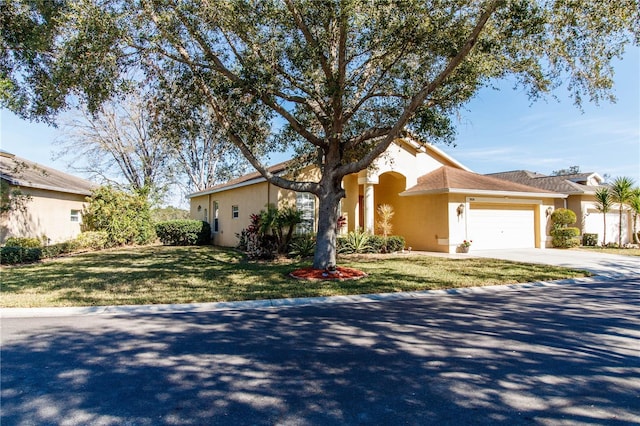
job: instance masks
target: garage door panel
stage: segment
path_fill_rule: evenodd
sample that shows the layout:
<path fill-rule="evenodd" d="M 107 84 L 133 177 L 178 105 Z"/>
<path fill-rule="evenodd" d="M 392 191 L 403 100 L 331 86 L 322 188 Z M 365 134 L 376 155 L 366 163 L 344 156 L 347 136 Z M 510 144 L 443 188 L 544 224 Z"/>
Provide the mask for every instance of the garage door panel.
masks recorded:
<path fill-rule="evenodd" d="M 526 248 L 535 248 L 535 216 L 533 207 L 529 205 L 516 205 L 500 206 L 488 204 L 477 204 L 471 203 L 467 224 L 467 234 L 473 242 L 473 248 L 479 249 Z"/>

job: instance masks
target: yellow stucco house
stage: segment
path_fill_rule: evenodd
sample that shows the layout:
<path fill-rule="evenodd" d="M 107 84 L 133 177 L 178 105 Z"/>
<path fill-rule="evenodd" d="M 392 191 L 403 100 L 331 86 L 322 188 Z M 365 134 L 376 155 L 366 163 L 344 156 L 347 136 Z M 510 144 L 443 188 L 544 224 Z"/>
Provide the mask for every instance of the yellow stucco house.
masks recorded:
<path fill-rule="evenodd" d="M 513 182 L 539 188 L 549 191 L 566 194 L 566 198 L 556 200 L 554 208 L 568 208 L 576 214 L 577 222 L 574 226 L 579 228 L 582 234 L 589 233 L 598 234 L 598 242 L 602 242 L 605 222 L 602 213 L 597 211 L 595 194 L 596 190 L 606 186 L 603 179 L 598 173 L 590 172 L 550 176 L 525 170 L 516 170 L 507 172 L 495 173 L 488 175 Z M 619 224 L 622 216 L 622 244 L 632 243 L 633 228 L 632 230 L 633 221 L 632 212 L 628 207 L 624 206 L 621 216 L 618 204 L 614 206 L 611 211 L 606 214 L 606 243 L 618 242 L 620 229 Z"/>
<path fill-rule="evenodd" d="M 384 203 L 393 206 L 395 213 L 392 221 L 394 234 L 403 236 L 408 247 L 417 250 L 454 253 L 464 240 L 472 240 L 474 249 L 506 248 L 542 248 L 550 246 L 549 219 L 557 200 L 565 199 L 566 195 L 475 173 L 434 146 L 409 138 L 395 140 L 389 148 L 368 170 L 344 177 L 343 184 L 346 194 L 340 205 L 340 211 L 348 223 L 341 232 L 346 232 L 361 228 L 375 233 L 377 220 L 376 207 Z M 294 204 L 303 213 L 307 230 L 316 230 L 317 204 L 314 195 L 285 190 L 270 184 L 258 173 L 253 173 L 189 195 L 191 218 L 208 221 L 212 226 L 214 245 L 235 246 L 238 242 L 237 233 L 248 226 L 251 214 L 264 209 L 267 204 Z M 287 175 L 287 162 L 272 166 L 270 172 Z M 307 169 L 307 176 L 313 177 L 314 169 Z"/>
<path fill-rule="evenodd" d="M 0 150 L 0 178 L 6 182 L 10 188 L 17 188 L 24 194 L 28 196 L 23 208 L 7 212 L 0 215 L 0 243 L 4 243 L 8 237 L 33 237 L 40 238 L 49 243 L 63 242 L 75 238 L 81 231 L 83 209 L 86 203 L 86 199 L 96 185 L 88 181 L 30 161 Z"/>

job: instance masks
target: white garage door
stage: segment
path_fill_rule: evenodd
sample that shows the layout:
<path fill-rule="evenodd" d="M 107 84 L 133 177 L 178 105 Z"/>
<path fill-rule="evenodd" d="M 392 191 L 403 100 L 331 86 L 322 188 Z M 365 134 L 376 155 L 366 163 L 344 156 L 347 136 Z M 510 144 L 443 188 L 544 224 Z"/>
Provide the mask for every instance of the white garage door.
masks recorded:
<path fill-rule="evenodd" d="M 535 248 L 535 219 L 533 206 L 529 205 L 521 206 L 471 203 L 467 221 L 467 234 L 473 242 L 472 249 Z"/>

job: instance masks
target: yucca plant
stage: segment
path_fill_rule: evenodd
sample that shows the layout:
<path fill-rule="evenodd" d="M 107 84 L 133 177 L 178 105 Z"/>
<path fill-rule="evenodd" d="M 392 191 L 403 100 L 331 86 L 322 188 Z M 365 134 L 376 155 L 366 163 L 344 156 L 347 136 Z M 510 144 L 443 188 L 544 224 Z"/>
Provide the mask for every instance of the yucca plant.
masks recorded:
<path fill-rule="evenodd" d="M 345 236 L 339 238 L 339 253 L 347 254 L 356 253 L 365 253 L 371 250 L 371 246 L 370 241 L 372 236 L 361 228 L 350 232 Z"/>

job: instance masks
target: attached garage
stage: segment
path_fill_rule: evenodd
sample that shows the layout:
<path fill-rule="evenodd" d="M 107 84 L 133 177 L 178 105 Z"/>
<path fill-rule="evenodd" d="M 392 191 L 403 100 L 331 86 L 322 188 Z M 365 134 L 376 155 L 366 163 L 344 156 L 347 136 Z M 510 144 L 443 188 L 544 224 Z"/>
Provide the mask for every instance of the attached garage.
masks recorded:
<path fill-rule="evenodd" d="M 473 242 L 474 249 L 530 248 L 535 248 L 535 235 L 536 225 L 534 205 L 524 205 L 480 203 L 470 202 L 467 220 L 467 235 Z"/>
<path fill-rule="evenodd" d="M 399 195 L 406 197 L 421 197 L 415 200 L 424 199 L 423 206 L 432 206 L 436 209 L 446 206 L 446 211 L 431 210 L 427 214 L 446 220 L 446 229 L 439 228 L 419 235 L 423 238 L 419 240 L 413 235 L 406 236 L 408 244 L 417 249 L 455 253 L 460 251 L 463 241 L 472 240 L 471 250 L 537 248 L 544 248 L 550 244 L 550 238 L 547 233 L 555 199 L 563 199 L 565 195 L 539 189 L 477 174 L 453 167 L 444 166 L 428 174 L 420 177 L 417 184 Z M 444 203 L 435 203 L 444 198 Z M 436 219 L 428 219 L 430 224 Z M 420 204 L 416 202 L 417 211 Z"/>
<path fill-rule="evenodd" d="M 593 233 L 598 234 L 598 243 L 601 243 L 604 237 L 604 220 L 603 213 L 599 212 L 595 209 L 588 209 L 584 222 L 583 227 L 585 233 Z M 606 214 L 606 243 L 618 242 L 620 215 L 618 210 L 616 210 Z M 625 211 L 622 216 L 622 241 L 629 241 L 631 232 L 629 232 L 630 225 L 628 220 L 629 214 Z"/>

